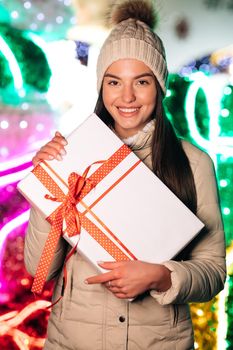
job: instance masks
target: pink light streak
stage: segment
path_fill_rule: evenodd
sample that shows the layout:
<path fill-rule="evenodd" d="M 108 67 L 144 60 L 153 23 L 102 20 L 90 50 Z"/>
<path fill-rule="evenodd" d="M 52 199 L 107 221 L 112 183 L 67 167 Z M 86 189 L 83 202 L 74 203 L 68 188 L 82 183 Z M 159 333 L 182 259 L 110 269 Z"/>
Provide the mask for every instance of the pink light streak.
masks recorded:
<path fill-rule="evenodd" d="M 22 156 L 3 162 L 0 163 L 0 173 L 5 172 L 10 173 L 15 172 L 16 168 L 25 168 L 26 165 L 27 167 L 27 163 L 31 163 L 32 159 L 36 152 L 36 150 L 38 150 L 44 145 L 48 142 L 48 139 L 42 139 L 44 140 L 37 141 L 32 144 L 31 147 L 31 149 L 35 150 L 32 152 L 30 152 Z"/>
<path fill-rule="evenodd" d="M 31 171 L 33 167 L 31 166 L 29 166 L 29 167 L 23 170 L 10 174 L 4 175 L 6 176 L 1 176 L 0 181 L 0 187 L 4 187 L 5 186 L 16 182 L 21 180 L 23 178 Z"/>
<path fill-rule="evenodd" d="M 26 223 L 29 219 L 29 211 L 31 210 L 27 210 L 7 223 L 7 224 L 2 227 L 0 234 L 0 263 L 1 265 L 2 257 L 2 251 L 4 244 L 5 241 L 10 233 L 18 227 Z"/>
<path fill-rule="evenodd" d="M 34 151 L 33 153 L 29 153 L 23 156 L 16 158 L 13 159 L 5 162 L 1 162 L 0 165 L 0 172 L 9 171 L 12 169 L 22 166 L 23 164 L 31 162 L 32 159 L 35 153 Z"/>
<path fill-rule="evenodd" d="M 19 181 L 27 175 L 32 169 L 32 159 L 35 154 L 35 152 L 30 152 L 25 155 L 0 163 L 0 187 L 3 187 L 13 183 L 15 183 Z M 38 149 L 43 145 L 46 143 L 47 139 L 43 139 L 42 141 L 36 142 L 33 144 L 33 148 Z"/>

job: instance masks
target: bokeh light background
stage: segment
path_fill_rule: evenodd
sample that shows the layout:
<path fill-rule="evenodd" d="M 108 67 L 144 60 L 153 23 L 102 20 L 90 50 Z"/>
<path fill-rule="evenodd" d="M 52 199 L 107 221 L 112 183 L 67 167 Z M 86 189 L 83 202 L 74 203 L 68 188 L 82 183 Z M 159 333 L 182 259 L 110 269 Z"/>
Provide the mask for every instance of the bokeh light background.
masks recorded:
<path fill-rule="evenodd" d="M 59 0 L 0 0 L 0 187 L 1 191 L 0 204 L 0 350 L 42 350 L 49 312 L 46 308 L 51 298 L 52 282 L 48 284 L 40 298 L 36 301 L 30 290 L 32 279 L 24 269 L 23 258 L 24 235 L 28 219 L 29 205 L 16 190 L 17 182 L 31 170 L 31 159 L 36 150 L 48 140 L 57 128 L 66 136 L 93 111 L 96 97 L 95 82 L 95 63 L 99 48 L 108 31 L 102 22 L 91 16 L 88 11 L 101 15 L 98 11 L 112 1 L 92 1 L 90 8 L 76 7 L 83 1 Z M 179 135 L 198 145 L 209 153 L 215 164 L 223 217 L 226 232 L 228 276 L 224 290 L 211 302 L 191 305 L 195 336 L 195 348 L 203 350 L 211 349 L 233 349 L 233 309 L 232 305 L 233 293 L 233 186 L 233 42 L 226 46 L 218 43 L 214 50 L 199 57 L 193 52 L 193 57 L 171 73 L 169 78 L 170 84 L 165 102 L 168 114 Z M 203 8 L 218 11 L 224 7 L 233 14 L 233 1 L 208 0 L 202 2 Z M 189 35 L 190 24 L 184 15 L 174 29 L 182 47 L 183 40 Z M 233 31 L 233 24 L 229 30 Z"/>

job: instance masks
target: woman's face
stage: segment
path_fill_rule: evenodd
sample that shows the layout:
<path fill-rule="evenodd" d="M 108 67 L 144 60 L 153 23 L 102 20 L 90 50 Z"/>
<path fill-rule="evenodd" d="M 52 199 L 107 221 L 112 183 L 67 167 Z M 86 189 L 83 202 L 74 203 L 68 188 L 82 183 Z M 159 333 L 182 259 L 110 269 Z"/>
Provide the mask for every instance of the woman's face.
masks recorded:
<path fill-rule="evenodd" d="M 151 118 L 155 107 L 157 92 L 155 78 L 149 67 L 142 62 L 135 59 L 120 59 L 112 64 L 105 73 L 103 81 L 103 101 L 106 108 L 114 120 L 114 124 L 115 130 L 120 137 L 126 138 L 135 134 L 146 125 Z"/>

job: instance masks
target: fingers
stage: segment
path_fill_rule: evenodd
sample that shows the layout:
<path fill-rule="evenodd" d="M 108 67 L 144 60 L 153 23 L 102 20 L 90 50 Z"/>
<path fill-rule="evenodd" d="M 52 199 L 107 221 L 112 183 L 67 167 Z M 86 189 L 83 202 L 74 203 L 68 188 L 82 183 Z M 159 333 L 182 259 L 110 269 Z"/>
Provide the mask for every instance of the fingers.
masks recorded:
<path fill-rule="evenodd" d="M 91 284 L 89 285 L 96 284 L 101 284 L 103 285 L 118 298 L 125 299 L 129 298 L 128 293 L 128 287 L 124 285 L 123 280 L 119 279 L 116 278 L 114 271 L 111 271 L 106 273 L 88 278 L 85 282 L 87 284 Z"/>
<path fill-rule="evenodd" d="M 134 278 L 132 281 L 131 274 L 133 266 L 135 266 L 134 262 L 126 261 L 122 261 L 120 262 L 98 262 L 98 265 L 107 270 L 109 270 L 108 272 L 95 276 L 88 278 L 84 283 L 91 284 L 102 284 L 112 293 L 118 298 L 123 299 L 129 299 L 135 297 L 138 293 L 139 286 L 135 285 Z"/>
<path fill-rule="evenodd" d="M 116 269 L 121 266 L 124 262 L 98 262 L 98 265 L 107 270 L 111 270 L 110 271 L 99 275 L 88 278 L 84 283 L 91 284 L 105 283 L 111 280 L 119 279 L 120 275 L 118 270 Z"/>
<path fill-rule="evenodd" d="M 120 282 L 117 280 L 112 280 L 114 281 L 110 281 L 110 286 L 109 283 L 107 283 L 105 284 L 106 288 L 118 298 L 123 299 L 128 299 L 132 298 L 132 296 L 129 292 L 129 288 L 126 286 L 121 286 L 121 282 Z"/>
<path fill-rule="evenodd" d="M 98 262 L 98 265 L 104 269 L 109 270 L 113 270 L 122 266 L 125 264 L 125 261 L 115 262 L 117 261 L 109 262 L 104 262 L 100 261 L 102 262 Z"/>
<path fill-rule="evenodd" d="M 91 277 L 90 277 L 87 279 L 85 281 L 86 284 L 103 284 L 114 279 L 114 275 L 112 271 L 110 272 L 109 272 L 98 275 Z"/>
<path fill-rule="evenodd" d="M 121 292 L 113 294 L 119 299 L 131 299 L 134 297 L 128 296 L 128 295 Z"/>
<path fill-rule="evenodd" d="M 45 160 L 49 160 L 56 159 L 60 161 L 66 153 L 65 147 L 67 143 L 66 139 L 57 131 L 51 141 L 50 141 L 39 150 L 33 158 L 32 161 L 34 166 L 36 166 L 40 161 Z"/>
<path fill-rule="evenodd" d="M 85 282 L 86 283 L 91 285 L 92 284 L 102 284 L 111 292 L 116 296 L 123 299 L 127 299 L 128 297 L 128 288 L 124 286 L 123 285 L 121 280 L 113 279 L 112 273 L 107 273 L 105 274 L 104 274 L 88 278 Z"/>
<path fill-rule="evenodd" d="M 110 281 L 106 283 L 105 284 L 106 288 L 110 290 L 111 292 L 115 294 L 117 293 L 121 293 L 126 294 L 126 292 L 125 287 L 123 287 L 119 284 L 118 286 L 118 281 L 114 280 Z"/>
<path fill-rule="evenodd" d="M 55 134 L 54 138 L 53 139 L 54 141 L 59 143 L 60 144 L 64 146 L 67 145 L 67 140 L 62 135 L 60 132 L 56 131 Z"/>
<path fill-rule="evenodd" d="M 54 159 L 54 157 L 45 152 L 39 151 L 39 153 L 38 151 L 34 157 L 33 156 L 32 162 L 35 167 L 40 161 L 45 160 L 50 160 Z"/>

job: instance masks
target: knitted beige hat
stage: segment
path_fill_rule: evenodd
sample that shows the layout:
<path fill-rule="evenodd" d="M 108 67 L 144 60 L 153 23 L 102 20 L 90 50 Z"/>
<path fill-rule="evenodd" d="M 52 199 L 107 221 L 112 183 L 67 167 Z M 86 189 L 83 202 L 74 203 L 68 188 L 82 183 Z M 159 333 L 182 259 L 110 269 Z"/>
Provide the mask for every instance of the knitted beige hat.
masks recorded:
<path fill-rule="evenodd" d="M 97 63 L 97 89 L 100 91 L 104 74 L 108 67 L 114 62 L 120 59 L 136 59 L 145 63 L 152 71 L 156 77 L 165 95 L 166 93 L 166 85 L 168 73 L 166 61 L 165 52 L 162 41 L 157 34 L 154 33 L 152 29 L 156 21 L 156 17 L 152 3 L 146 0 L 128 0 L 114 6 L 110 16 L 113 23 L 115 23 L 115 26 L 105 41 L 100 51 Z"/>

